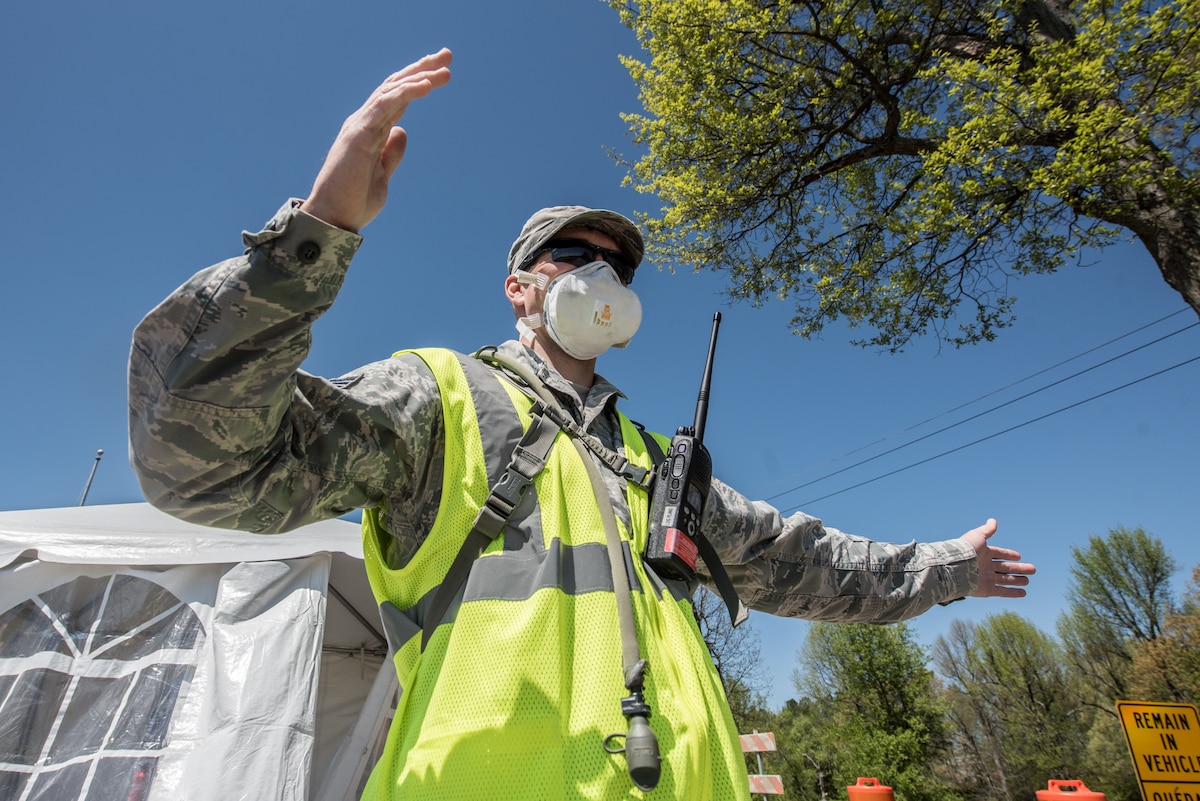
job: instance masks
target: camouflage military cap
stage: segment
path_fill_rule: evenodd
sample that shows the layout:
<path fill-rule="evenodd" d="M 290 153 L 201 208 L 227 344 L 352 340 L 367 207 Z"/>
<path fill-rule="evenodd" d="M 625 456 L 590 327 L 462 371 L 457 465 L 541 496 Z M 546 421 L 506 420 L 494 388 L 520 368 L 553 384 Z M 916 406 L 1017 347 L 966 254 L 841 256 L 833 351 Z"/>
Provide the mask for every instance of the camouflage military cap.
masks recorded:
<path fill-rule="evenodd" d="M 644 245 L 642 236 L 636 225 L 624 216 L 612 211 L 592 209 L 581 206 L 556 206 L 539 210 L 525 224 L 519 236 L 513 244 L 508 257 L 508 269 L 510 274 L 514 273 L 527 261 L 538 254 L 544 245 L 562 231 L 574 227 L 590 228 L 610 236 L 617 244 L 621 252 L 631 260 L 636 268 L 644 254 Z"/>

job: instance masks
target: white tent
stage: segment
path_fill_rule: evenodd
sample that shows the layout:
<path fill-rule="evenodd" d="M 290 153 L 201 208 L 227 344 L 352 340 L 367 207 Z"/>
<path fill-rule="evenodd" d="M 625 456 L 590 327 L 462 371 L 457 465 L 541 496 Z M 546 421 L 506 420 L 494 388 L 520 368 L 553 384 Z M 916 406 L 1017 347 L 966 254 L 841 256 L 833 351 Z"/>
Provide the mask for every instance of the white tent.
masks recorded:
<path fill-rule="evenodd" d="M 379 748 L 394 706 L 397 687 L 363 566 L 358 525 L 332 520 L 282 535 L 261 536 L 201 527 L 177 521 L 144 503 L 0 512 L 0 797 L 8 801 L 195 801 L 219 800 L 342 801 L 356 798 Z"/>

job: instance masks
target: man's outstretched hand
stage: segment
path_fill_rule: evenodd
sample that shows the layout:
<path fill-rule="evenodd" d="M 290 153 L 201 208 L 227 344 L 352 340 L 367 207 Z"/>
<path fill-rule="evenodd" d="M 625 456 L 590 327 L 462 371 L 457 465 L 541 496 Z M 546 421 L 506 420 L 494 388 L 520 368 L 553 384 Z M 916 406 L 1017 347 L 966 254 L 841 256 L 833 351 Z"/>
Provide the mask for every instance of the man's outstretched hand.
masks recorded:
<path fill-rule="evenodd" d="M 963 534 L 961 538 L 969 542 L 976 551 L 979 569 L 979 582 L 972 595 L 976 597 L 998 597 L 1011 598 L 1024 597 L 1030 576 L 1037 572 L 1034 564 L 1017 561 L 1021 558 L 1020 552 L 1010 549 L 1000 548 L 990 544 L 989 539 L 996 533 L 998 525 L 996 519 L 989 519 L 985 524 Z"/>
<path fill-rule="evenodd" d="M 386 201 L 390 179 L 404 156 L 407 140 L 407 132 L 397 124 L 410 103 L 445 85 L 450 79 L 451 52 L 446 48 L 427 56 L 388 77 L 344 123 L 314 183 L 312 191 L 303 204 L 303 210 L 329 224 L 357 233 L 381 211 Z"/>

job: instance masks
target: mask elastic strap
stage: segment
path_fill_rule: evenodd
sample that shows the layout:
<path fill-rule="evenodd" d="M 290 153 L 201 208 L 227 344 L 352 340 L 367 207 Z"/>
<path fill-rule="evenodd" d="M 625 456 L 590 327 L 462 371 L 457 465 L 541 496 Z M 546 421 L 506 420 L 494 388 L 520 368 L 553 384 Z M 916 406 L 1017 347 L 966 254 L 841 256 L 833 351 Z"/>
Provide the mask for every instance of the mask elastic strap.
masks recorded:
<path fill-rule="evenodd" d="M 536 274 L 523 270 L 514 273 L 519 284 L 526 285 L 533 285 L 540 289 L 544 290 L 550 281 L 550 277 L 543 273 Z"/>
<path fill-rule="evenodd" d="M 518 318 L 516 322 L 516 328 L 521 339 L 533 339 L 535 335 L 535 329 L 543 327 L 544 323 L 541 313 L 535 313 L 531 315 Z M 545 290 L 551 280 L 546 274 L 536 274 L 523 270 L 513 274 L 520 285 L 532 285 L 541 290 Z"/>
<path fill-rule="evenodd" d="M 535 335 L 535 329 L 540 328 L 544 325 L 541 313 L 537 313 L 524 317 L 517 318 L 516 324 L 516 328 L 521 339 L 533 339 Z"/>

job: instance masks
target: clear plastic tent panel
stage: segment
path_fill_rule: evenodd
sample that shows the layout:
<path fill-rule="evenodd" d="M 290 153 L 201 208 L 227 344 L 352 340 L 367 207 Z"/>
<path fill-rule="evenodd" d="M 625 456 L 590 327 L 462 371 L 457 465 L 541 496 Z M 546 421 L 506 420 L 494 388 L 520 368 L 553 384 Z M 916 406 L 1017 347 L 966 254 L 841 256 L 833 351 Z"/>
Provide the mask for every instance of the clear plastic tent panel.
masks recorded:
<path fill-rule="evenodd" d="M 60 801 L 67 798 L 88 801 L 145 801 L 153 784 L 160 750 L 166 745 L 174 707 L 194 675 L 205 630 L 190 607 L 162 586 L 139 576 L 115 574 L 97 577 L 81 576 L 39 593 L 0 614 L 0 798 L 13 801 Z"/>
<path fill-rule="evenodd" d="M 310 801 L 317 725 L 317 690 L 326 631 L 326 593 L 335 556 L 345 556 L 346 580 L 357 612 L 371 619 L 376 608 L 368 588 L 354 584 L 361 577 L 360 536 L 354 524 L 334 520 L 274 538 L 188 525 L 140 503 L 101 507 L 0 512 L 0 801 L 226 801 L 236 797 L 261 801 Z M 346 651 L 370 640 L 370 631 L 338 606 L 338 647 Z M 342 705 L 363 706 L 346 696 Z"/>

